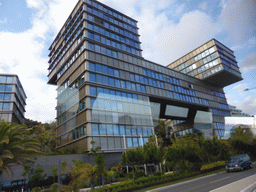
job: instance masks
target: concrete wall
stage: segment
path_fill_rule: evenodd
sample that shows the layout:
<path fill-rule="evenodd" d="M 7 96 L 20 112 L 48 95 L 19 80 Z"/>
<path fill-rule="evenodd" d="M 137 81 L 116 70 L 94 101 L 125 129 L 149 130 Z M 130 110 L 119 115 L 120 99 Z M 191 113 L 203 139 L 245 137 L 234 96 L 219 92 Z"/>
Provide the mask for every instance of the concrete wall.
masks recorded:
<path fill-rule="evenodd" d="M 77 154 L 75 155 L 65 155 L 47 156 L 43 156 L 39 157 L 36 161 L 35 166 L 39 164 L 44 170 L 44 173 L 48 174 L 46 175 L 48 176 L 52 176 L 51 171 L 51 170 L 54 164 L 57 168 L 58 166 L 59 159 L 63 162 L 67 161 L 67 168 L 71 169 L 71 165 L 73 165 L 74 164 L 72 160 L 76 160 L 76 161 L 80 160 L 86 163 L 90 163 L 93 167 L 95 165 L 94 158 L 95 160 L 95 156 L 91 154 Z M 10 178 L 9 176 L 4 173 L 3 172 L 0 176 L 0 183 L 11 181 L 23 180 L 29 178 L 25 177 L 21 176 L 21 175 L 24 171 L 23 166 L 15 165 L 11 166 L 11 168 L 13 173 Z M 109 153 L 105 154 L 105 160 L 104 158 L 106 169 L 111 169 L 112 167 L 117 165 L 120 162 L 122 154 L 121 152 L 119 153 Z"/>

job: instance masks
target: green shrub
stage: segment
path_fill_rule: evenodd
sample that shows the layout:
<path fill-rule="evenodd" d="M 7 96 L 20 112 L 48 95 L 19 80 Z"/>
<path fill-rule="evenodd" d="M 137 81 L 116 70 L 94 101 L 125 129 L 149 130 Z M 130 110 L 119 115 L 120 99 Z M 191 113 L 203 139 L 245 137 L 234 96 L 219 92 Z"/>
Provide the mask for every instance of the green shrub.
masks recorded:
<path fill-rule="evenodd" d="M 40 187 L 36 187 L 31 190 L 34 192 L 41 192 L 41 188 Z"/>
<path fill-rule="evenodd" d="M 135 178 L 138 178 L 146 176 L 145 175 L 145 171 L 140 169 L 139 168 L 136 172 L 135 170 Z"/>
<path fill-rule="evenodd" d="M 111 192 L 124 190 L 134 188 L 148 185 L 161 182 L 163 181 L 170 180 L 175 178 L 179 178 L 187 176 L 193 174 L 190 172 L 184 172 L 180 173 L 174 173 L 165 175 L 155 176 L 154 175 L 147 177 L 141 177 L 135 180 L 134 186 L 132 180 L 124 181 L 117 184 L 112 185 L 104 187 L 97 189 L 98 192 L 103 192 L 109 191 Z"/>
<path fill-rule="evenodd" d="M 53 183 L 51 186 L 51 191 L 53 192 L 57 192 L 58 190 L 58 183 Z"/>
<path fill-rule="evenodd" d="M 159 176 L 164 175 L 164 172 L 160 171 L 157 171 L 152 174 L 155 176 Z"/>
<path fill-rule="evenodd" d="M 204 165 L 201 167 L 200 171 L 208 170 L 213 169 L 219 167 L 225 166 L 225 161 L 218 161 L 216 162 Z"/>

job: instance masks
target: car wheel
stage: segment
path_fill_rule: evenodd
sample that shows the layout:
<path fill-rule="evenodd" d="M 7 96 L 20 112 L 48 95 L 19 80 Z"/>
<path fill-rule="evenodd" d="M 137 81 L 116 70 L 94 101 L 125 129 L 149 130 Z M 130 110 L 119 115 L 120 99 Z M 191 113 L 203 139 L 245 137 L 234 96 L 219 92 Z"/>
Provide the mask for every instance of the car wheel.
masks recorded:
<path fill-rule="evenodd" d="M 227 173 L 231 172 L 229 171 L 231 170 L 226 170 Z"/>
<path fill-rule="evenodd" d="M 241 165 L 240 167 L 240 171 L 243 171 L 243 167 Z"/>
<path fill-rule="evenodd" d="M 248 166 L 251 168 L 253 168 L 253 165 L 251 164 Z"/>

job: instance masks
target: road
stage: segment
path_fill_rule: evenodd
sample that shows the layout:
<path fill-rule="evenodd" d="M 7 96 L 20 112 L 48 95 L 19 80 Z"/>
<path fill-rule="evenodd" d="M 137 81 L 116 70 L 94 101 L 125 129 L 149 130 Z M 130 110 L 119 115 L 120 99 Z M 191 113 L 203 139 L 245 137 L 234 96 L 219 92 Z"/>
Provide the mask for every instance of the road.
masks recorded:
<path fill-rule="evenodd" d="M 224 172 L 203 177 L 168 186 L 148 191 L 149 192 L 172 192 L 170 191 L 177 192 L 181 192 L 179 191 L 186 192 L 234 192 L 238 192 L 246 188 L 252 184 L 256 182 L 256 165 L 254 162 L 253 169 L 245 170 L 241 172 L 232 172 L 230 173 Z"/>

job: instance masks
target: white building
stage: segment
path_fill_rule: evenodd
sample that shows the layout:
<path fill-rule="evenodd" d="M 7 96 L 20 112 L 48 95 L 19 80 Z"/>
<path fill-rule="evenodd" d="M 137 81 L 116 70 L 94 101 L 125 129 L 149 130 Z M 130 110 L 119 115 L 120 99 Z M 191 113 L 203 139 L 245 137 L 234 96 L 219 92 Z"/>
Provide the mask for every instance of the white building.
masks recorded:
<path fill-rule="evenodd" d="M 230 134 L 235 128 L 239 128 L 238 127 L 251 129 L 252 132 L 255 136 L 256 134 L 256 126 L 255 128 L 256 122 L 256 118 L 254 117 L 225 117 L 225 131 L 223 139 L 227 139 L 230 138 Z"/>

